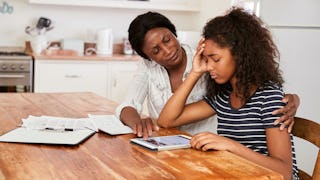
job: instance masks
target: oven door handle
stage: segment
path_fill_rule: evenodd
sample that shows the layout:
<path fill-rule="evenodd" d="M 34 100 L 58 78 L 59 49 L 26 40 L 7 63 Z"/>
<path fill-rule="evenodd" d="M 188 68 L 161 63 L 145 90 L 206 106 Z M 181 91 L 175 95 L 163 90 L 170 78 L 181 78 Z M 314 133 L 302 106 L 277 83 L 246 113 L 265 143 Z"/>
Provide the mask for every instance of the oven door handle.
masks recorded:
<path fill-rule="evenodd" d="M 25 78 L 25 75 L 15 74 L 2 74 L 1 76 L 0 74 L 0 78 Z"/>

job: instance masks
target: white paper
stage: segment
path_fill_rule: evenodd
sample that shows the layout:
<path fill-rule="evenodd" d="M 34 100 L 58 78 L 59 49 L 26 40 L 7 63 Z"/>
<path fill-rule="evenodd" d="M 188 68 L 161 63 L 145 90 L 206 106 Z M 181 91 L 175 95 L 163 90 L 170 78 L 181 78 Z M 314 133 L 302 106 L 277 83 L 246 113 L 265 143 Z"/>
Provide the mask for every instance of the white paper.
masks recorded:
<path fill-rule="evenodd" d="M 126 134 L 132 133 L 133 132 L 131 128 L 123 124 L 116 116 L 112 115 L 94 115 L 88 114 L 90 120 L 91 120 L 95 130 L 97 131 L 99 130 L 107 133 L 111 135 Z"/>
<path fill-rule="evenodd" d="M 47 129 L 54 130 L 79 130 L 88 129 L 86 128 L 92 129 L 91 121 L 88 120 L 88 118 L 67 118 L 63 117 L 45 116 L 33 116 L 29 115 L 27 119 L 22 119 L 22 127 L 24 127 L 28 129 L 39 130 L 43 130 Z"/>

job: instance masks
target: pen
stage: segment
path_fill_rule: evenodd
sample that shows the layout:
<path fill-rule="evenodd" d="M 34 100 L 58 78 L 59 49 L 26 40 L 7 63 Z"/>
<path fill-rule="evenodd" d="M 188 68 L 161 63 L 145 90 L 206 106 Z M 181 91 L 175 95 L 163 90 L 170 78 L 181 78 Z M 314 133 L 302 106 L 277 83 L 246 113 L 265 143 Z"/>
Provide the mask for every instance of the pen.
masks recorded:
<path fill-rule="evenodd" d="M 67 131 L 74 131 L 74 129 L 72 128 L 56 129 L 48 127 L 46 127 L 45 130 L 54 130 L 52 131 L 56 130 L 60 131 L 58 130 Z"/>
<path fill-rule="evenodd" d="M 68 131 L 73 131 L 75 129 L 70 128 L 66 128 L 63 130 Z"/>

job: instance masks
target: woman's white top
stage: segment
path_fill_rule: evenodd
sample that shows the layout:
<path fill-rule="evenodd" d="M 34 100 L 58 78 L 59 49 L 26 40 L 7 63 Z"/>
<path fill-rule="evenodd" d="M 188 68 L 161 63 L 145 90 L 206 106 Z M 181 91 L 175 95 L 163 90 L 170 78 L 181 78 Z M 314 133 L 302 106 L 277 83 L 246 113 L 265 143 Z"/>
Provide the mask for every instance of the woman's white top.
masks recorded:
<path fill-rule="evenodd" d="M 138 113 L 141 113 L 143 108 L 143 104 L 146 98 L 147 98 L 146 102 L 150 118 L 154 119 L 158 118 L 161 111 L 167 101 L 172 95 L 170 82 L 168 74 L 165 68 L 153 61 L 145 60 L 139 62 L 139 64 L 137 72 L 134 77 L 128 92 L 126 99 L 116 108 L 115 115 L 120 119 L 120 114 L 123 108 L 128 106 L 132 107 L 136 109 Z M 189 133 L 194 134 L 207 131 L 216 133 L 217 126 L 217 122 L 216 115 L 212 117 L 202 121 L 181 126 L 179 129 L 185 131 Z M 198 101 L 202 99 L 206 92 L 206 81 L 203 75 L 202 78 L 200 78 L 187 99 L 187 104 Z M 187 64 L 186 69 L 183 75 L 183 79 L 184 81 L 192 67 L 193 54 L 191 49 L 187 45 L 182 45 L 186 52 L 187 56 Z"/>

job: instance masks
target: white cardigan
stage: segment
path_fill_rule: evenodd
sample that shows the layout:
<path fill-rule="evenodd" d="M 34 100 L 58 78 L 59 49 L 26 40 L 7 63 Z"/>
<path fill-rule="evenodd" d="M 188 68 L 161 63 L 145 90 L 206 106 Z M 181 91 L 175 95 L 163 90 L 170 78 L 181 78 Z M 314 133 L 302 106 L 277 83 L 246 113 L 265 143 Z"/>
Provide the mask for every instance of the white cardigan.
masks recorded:
<path fill-rule="evenodd" d="M 158 118 L 161 111 L 167 101 L 172 95 L 170 82 L 168 74 L 165 68 L 153 61 L 144 60 L 139 63 L 138 70 L 134 77 L 130 87 L 129 87 L 127 96 L 124 102 L 122 102 L 116 109 L 115 114 L 119 119 L 121 111 L 124 107 L 129 106 L 135 108 L 140 114 L 142 111 L 144 101 L 147 97 L 147 105 L 150 118 L 154 119 Z M 181 126 L 180 129 L 189 133 L 193 134 L 206 131 L 212 132 L 216 133 L 217 126 L 217 122 L 216 115 L 210 118 L 202 121 Z M 206 83 L 204 75 L 197 83 L 190 94 L 187 100 L 187 104 L 197 101 L 201 100 L 205 94 L 206 90 Z M 186 45 L 181 46 L 186 50 L 187 58 L 187 66 L 183 76 L 184 81 L 192 67 L 193 54 L 191 49 Z"/>

